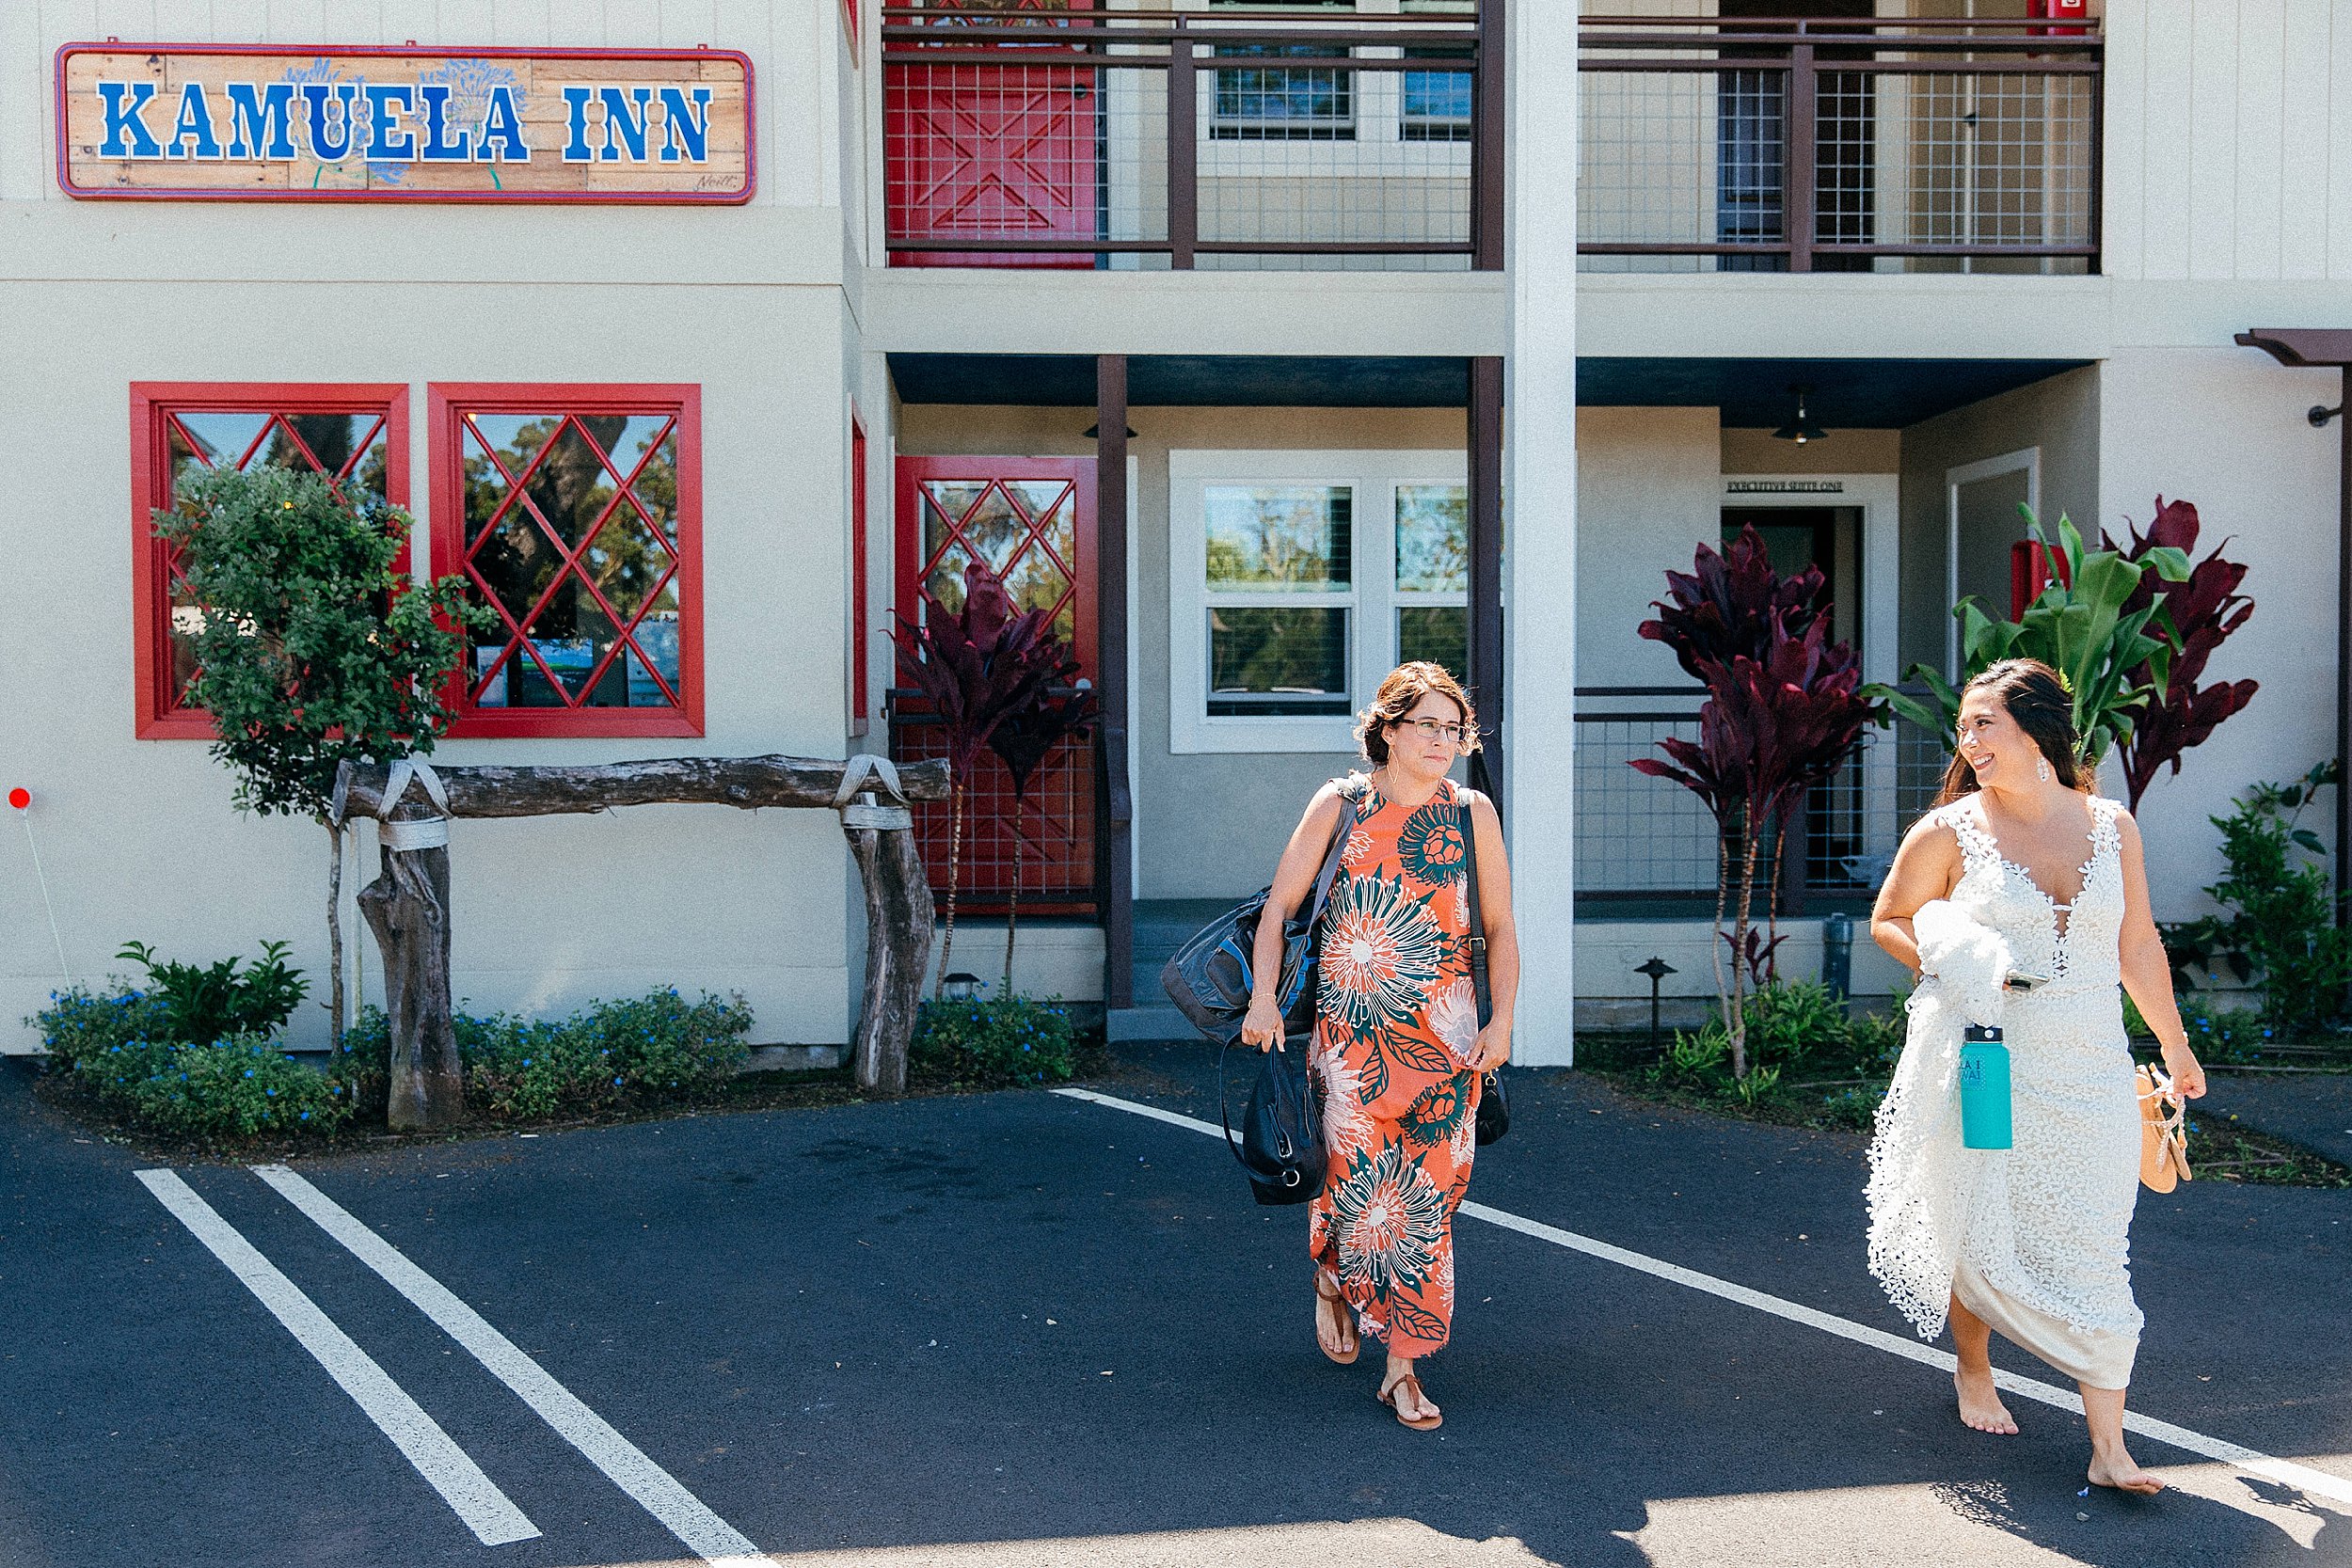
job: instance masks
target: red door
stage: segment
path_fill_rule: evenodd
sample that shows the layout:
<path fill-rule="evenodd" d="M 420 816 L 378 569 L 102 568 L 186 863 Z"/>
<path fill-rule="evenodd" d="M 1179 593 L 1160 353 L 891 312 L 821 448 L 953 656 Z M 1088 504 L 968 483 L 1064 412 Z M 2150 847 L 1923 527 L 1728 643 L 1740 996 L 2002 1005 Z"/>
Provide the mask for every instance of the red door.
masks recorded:
<path fill-rule="evenodd" d="M 885 74 L 888 231 L 895 240 L 1097 239 L 1100 80 L 1092 67 L 1024 64 L 1022 43 L 960 41 L 952 35 L 961 24 L 1013 22 L 1012 13 L 1064 13 L 1092 9 L 1094 0 L 926 0 L 924 9 L 940 14 L 930 24 L 946 30 L 940 46 L 967 54 L 977 48 L 1005 55 L 1002 64 L 891 65 Z M 893 252 L 892 264 L 1084 268 L 1096 265 L 1092 252 Z M 1028 14 L 1021 20 L 1051 30 L 1050 15 Z M 1037 47 L 1064 49 L 1051 33 Z"/>
<path fill-rule="evenodd" d="M 1078 458 L 899 457 L 897 468 L 896 610 L 909 623 L 919 623 L 925 610 L 917 589 L 924 586 L 950 613 L 961 608 L 963 568 L 977 558 L 999 575 L 1021 608 L 1051 610 L 1057 630 L 1072 641 L 1084 680 L 1097 678 L 1094 460 Z M 1091 914 L 1097 908 L 1094 741 L 1065 742 L 1033 775 L 1022 815 L 1021 898 L 1024 911 Z M 960 907 L 980 912 L 1000 910 L 1011 887 L 1015 863 L 1011 777 L 992 753 L 982 752 L 966 812 Z M 942 732 L 919 697 L 900 686 L 892 695 L 892 749 L 900 761 L 946 755 Z M 946 886 L 950 836 L 946 805 L 916 806 L 917 839 L 935 887 Z"/>

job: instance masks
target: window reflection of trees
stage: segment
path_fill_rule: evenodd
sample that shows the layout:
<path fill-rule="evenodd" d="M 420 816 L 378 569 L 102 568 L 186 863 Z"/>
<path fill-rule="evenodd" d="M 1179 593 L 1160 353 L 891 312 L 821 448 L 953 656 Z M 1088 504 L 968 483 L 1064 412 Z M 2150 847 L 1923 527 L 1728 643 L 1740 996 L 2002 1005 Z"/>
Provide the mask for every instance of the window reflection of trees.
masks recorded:
<path fill-rule="evenodd" d="M 663 435 L 664 420 L 646 416 L 603 414 L 527 418 L 493 459 L 477 448 L 464 460 L 468 534 L 478 543 L 471 562 L 477 578 L 532 641 L 574 700 L 592 706 L 668 705 L 670 701 L 650 679 L 630 680 L 630 664 L 652 664 L 675 688 L 678 676 L 674 635 L 641 637 L 640 659 L 624 650 L 585 695 L 577 689 L 644 610 L 645 623 L 676 621 L 675 590 L 662 584 L 673 559 L 665 544 L 674 534 L 677 502 L 675 434 Z M 558 706 L 564 701 L 527 652 L 519 650 L 506 663 L 502 689 L 507 706 Z M 502 626 L 480 637 L 474 673 L 482 676 L 512 636 Z M 548 450 L 502 515 L 512 475 L 522 474 L 544 447 Z M 646 459 L 627 497 L 616 477 L 635 467 Z M 607 614 L 588 587 L 592 581 L 620 621 Z M 578 568 L 565 572 L 565 554 L 578 547 Z M 486 689 L 479 700 L 495 705 L 498 699 Z M 583 663 L 579 642 L 594 650 Z"/>

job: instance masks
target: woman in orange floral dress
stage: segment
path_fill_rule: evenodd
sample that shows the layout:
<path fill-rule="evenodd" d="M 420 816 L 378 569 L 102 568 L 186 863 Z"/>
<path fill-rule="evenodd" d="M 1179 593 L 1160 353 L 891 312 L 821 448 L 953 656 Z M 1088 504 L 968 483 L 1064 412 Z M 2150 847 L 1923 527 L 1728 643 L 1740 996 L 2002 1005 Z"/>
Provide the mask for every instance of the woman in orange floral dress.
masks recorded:
<path fill-rule="evenodd" d="M 1489 800 L 1446 777 L 1458 754 L 1477 745 L 1476 720 L 1462 688 L 1438 664 L 1415 661 L 1390 673 L 1356 727 L 1372 775 L 1333 782 L 1316 794 L 1284 852 L 1268 906 L 1289 915 L 1308 897 L 1338 826 L 1343 793 L 1358 808 L 1318 934 L 1318 1022 L 1309 1062 L 1321 1086 L 1330 1165 L 1325 1187 L 1311 1207 L 1310 1248 L 1315 1261 L 1316 1339 L 1330 1360 L 1352 1365 L 1359 1353 L 1358 1322 L 1384 1343 L 1388 1354 L 1378 1396 L 1408 1428 L 1433 1430 L 1442 1418 L 1417 1377 L 1416 1361 L 1448 1342 L 1454 1302 L 1453 1219 L 1470 1178 L 1481 1075 L 1507 1060 L 1518 969 L 1509 879 L 1498 816 Z M 1279 922 L 1261 920 L 1253 973 L 1260 977 L 1243 1037 L 1262 1049 L 1282 1046 L 1282 1024 L 1270 990 L 1279 960 Z M 1472 829 L 1491 987 L 1492 1019 L 1480 1028 L 1471 980 L 1464 807 Z"/>

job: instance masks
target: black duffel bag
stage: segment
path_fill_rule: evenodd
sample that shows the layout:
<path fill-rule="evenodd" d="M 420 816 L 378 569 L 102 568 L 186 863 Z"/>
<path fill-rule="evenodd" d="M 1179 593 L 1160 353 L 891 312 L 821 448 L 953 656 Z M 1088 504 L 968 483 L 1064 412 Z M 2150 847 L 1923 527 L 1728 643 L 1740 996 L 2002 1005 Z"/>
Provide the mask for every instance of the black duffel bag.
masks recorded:
<path fill-rule="evenodd" d="M 1223 1047 L 1238 1043 L 1253 989 L 1253 954 L 1258 929 L 1271 889 L 1251 896 L 1190 938 L 1164 966 L 1159 979 L 1169 999 L 1205 1037 Z M 1339 822 L 1308 908 L 1285 923 L 1277 1000 L 1287 1037 L 1304 1038 L 1315 1026 L 1315 930 L 1338 871 L 1344 846 L 1357 819 L 1358 800 L 1343 791 Z"/>
<path fill-rule="evenodd" d="M 1295 1040 L 1291 1047 L 1266 1051 L 1244 1117 L 1239 1140 L 1235 1138 L 1225 1088 L 1225 1056 L 1234 1047 L 1225 1046 L 1219 1053 L 1220 1116 L 1228 1144 L 1247 1174 L 1258 1204 L 1275 1206 L 1310 1202 L 1321 1192 L 1327 1173 L 1327 1153 L 1305 1045 Z"/>

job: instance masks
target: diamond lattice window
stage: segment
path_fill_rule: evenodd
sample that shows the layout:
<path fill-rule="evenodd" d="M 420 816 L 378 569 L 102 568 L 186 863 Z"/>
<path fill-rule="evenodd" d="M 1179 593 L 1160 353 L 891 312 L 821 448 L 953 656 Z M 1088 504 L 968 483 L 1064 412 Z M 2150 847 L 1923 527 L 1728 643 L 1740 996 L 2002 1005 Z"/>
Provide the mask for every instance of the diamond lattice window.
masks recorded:
<path fill-rule="evenodd" d="M 466 662 L 458 733 L 478 735 L 700 735 L 698 420 L 693 388 L 435 388 L 435 570 L 462 572 L 475 600 L 492 610 L 496 620 L 472 633 Z"/>
<path fill-rule="evenodd" d="M 325 474 L 339 494 L 407 505 L 406 388 L 394 386 L 138 384 L 133 386 L 135 589 L 138 629 L 136 732 L 142 738 L 211 737 L 211 717 L 184 700 L 196 673 L 191 637 L 201 614 L 187 593 L 179 554 L 152 531 L 151 514 L 175 505 L 186 479 L 205 469 L 275 466 Z"/>

